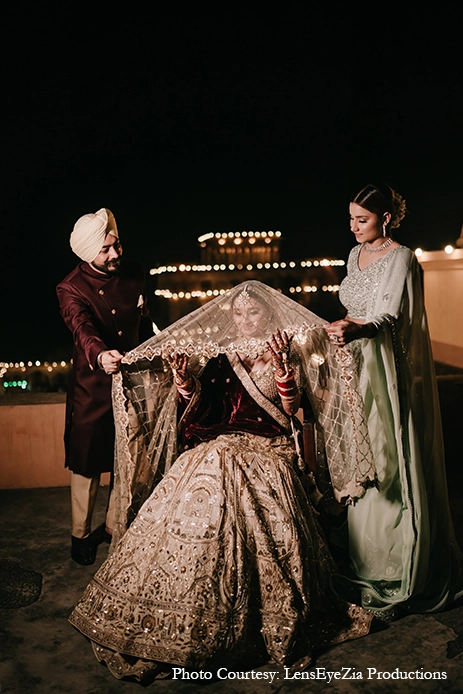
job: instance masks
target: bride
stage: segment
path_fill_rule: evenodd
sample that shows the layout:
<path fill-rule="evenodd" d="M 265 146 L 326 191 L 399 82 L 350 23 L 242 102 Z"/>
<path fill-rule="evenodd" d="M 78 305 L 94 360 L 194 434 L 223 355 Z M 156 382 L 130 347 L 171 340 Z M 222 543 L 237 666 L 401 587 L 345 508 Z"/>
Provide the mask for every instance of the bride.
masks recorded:
<path fill-rule="evenodd" d="M 317 421 L 317 455 L 328 461 L 334 496 L 345 504 L 358 499 L 375 478 L 365 421 L 348 352 L 330 347 L 321 319 L 278 292 L 253 280 L 234 288 L 184 318 L 125 356 L 123 372 L 114 378 L 114 404 L 117 434 L 115 487 L 118 520 L 111 551 L 71 615 L 70 622 L 91 640 L 96 657 L 118 678 L 130 676 L 142 681 L 166 670 L 166 664 L 193 667 L 236 661 L 246 653 L 263 651 L 276 664 L 309 663 L 313 649 L 367 634 L 372 616 L 362 608 L 341 602 L 331 591 L 330 580 L 335 568 L 302 483 L 305 475 L 295 416 L 306 398 Z"/>

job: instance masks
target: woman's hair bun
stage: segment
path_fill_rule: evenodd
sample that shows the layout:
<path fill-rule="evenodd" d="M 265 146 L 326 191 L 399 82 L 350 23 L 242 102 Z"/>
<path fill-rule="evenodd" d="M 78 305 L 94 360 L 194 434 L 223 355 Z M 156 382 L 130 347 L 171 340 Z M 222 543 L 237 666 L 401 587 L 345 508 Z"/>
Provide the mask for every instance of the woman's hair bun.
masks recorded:
<path fill-rule="evenodd" d="M 403 197 L 388 185 L 384 183 L 371 183 L 362 188 L 355 197 L 351 201 L 376 214 L 381 219 L 387 211 L 391 214 L 391 219 L 388 225 L 388 229 L 398 228 L 406 213 L 406 202 Z"/>

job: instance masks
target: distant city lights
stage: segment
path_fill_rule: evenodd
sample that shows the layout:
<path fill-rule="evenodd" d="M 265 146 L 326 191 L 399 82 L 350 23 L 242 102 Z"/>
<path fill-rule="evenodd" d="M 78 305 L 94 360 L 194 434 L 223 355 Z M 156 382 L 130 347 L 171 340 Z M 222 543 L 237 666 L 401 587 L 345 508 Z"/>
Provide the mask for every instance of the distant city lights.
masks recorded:
<path fill-rule="evenodd" d="M 31 384 L 31 376 L 33 372 L 44 371 L 48 373 L 64 371 L 71 367 L 72 361 L 54 361 L 50 363 L 48 361 L 42 362 L 38 360 L 34 361 L 30 360 L 25 363 L 24 361 L 16 362 L 0 362 L 0 379 L 5 379 L 0 382 L 0 386 L 3 386 L 6 392 L 13 390 L 26 390 Z M 29 374 L 29 378 L 20 377 L 20 374 Z"/>

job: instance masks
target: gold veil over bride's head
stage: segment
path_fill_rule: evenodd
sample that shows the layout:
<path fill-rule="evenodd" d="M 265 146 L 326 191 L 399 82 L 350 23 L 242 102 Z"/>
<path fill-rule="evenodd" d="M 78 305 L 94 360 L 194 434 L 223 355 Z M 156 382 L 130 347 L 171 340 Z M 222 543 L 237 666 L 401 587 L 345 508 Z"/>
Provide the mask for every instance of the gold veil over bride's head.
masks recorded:
<path fill-rule="evenodd" d="M 165 358 L 168 354 L 183 353 L 201 360 L 206 360 L 221 353 L 229 353 L 238 351 L 246 356 L 265 352 L 266 342 L 277 329 L 285 330 L 292 336 L 297 334 L 299 339 L 304 340 L 303 335 L 315 327 L 321 328 L 326 322 L 299 304 L 272 288 L 253 279 L 230 289 L 179 320 L 128 354 L 124 359 L 124 363 L 132 363 L 143 358 L 150 360 L 156 357 Z M 246 334 L 241 325 L 237 324 L 236 316 L 238 312 L 248 312 L 251 307 L 261 307 L 263 316 L 253 335 Z M 318 335 L 323 335 L 322 342 L 326 342 L 323 330 L 317 330 Z"/>
<path fill-rule="evenodd" d="M 354 500 L 363 494 L 365 485 L 375 478 L 360 392 L 357 386 L 350 352 L 344 348 L 335 348 L 330 343 L 323 328 L 326 322 L 296 302 L 265 284 L 252 280 L 234 287 L 178 321 L 127 354 L 122 360 L 121 372 L 114 377 L 113 398 L 116 429 L 115 483 L 117 512 L 116 537 L 122 535 L 157 482 L 173 463 L 177 455 L 177 394 L 166 357 L 178 353 L 189 355 L 189 370 L 198 377 L 208 360 L 222 354 L 235 354 L 255 359 L 266 351 L 269 338 L 277 330 L 286 331 L 291 338 L 291 350 L 297 351 L 302 367 L 303 383 L 316 417 L 320 445 L 328 463 L 335 497 L 349 501 Z"/>

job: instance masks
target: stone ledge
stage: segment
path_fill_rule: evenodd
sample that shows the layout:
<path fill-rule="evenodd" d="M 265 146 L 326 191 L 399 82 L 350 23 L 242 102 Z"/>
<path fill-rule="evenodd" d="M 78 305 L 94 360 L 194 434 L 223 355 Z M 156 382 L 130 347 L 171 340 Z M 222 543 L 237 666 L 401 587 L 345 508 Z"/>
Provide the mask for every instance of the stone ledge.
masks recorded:
<path fill-rule="evenodd" d="M 56 404 L 66 403 L 66 393 L 58 393 L 54 392 L 46 393 L 31 393 L 23 392 L 21 393 L 9 394 L 0 396 L 0 406 L 26 406 L 33 405 Z"/>

